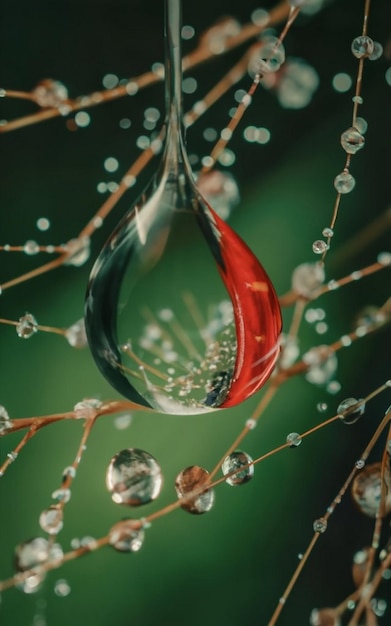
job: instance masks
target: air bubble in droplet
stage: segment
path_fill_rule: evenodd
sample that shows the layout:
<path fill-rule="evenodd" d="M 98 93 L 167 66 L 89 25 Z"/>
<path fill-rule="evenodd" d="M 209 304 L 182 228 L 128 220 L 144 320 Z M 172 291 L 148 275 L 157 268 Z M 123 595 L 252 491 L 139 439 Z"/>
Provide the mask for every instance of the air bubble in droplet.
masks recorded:
<path fill-rule="evenodd" d="M 108 467 L 106 475 L 106 484 L 114 502 L 118 504 L 123 504 L 131 506 L 138 506 L 149 503 L 157 498 L 160 493 L 163 481 L 163 477 L 161 469 L 155 458 L 150 454 L 143 450 L 135 448 L 129 448 L 121 451 L 112 458 Z"/>
<path fill-rule="evenodd" d="M 234 471 L 237 472 L 231 476 L 227 477 L 226 483 L 231 486 L 235 486 L 243 484 L 251 480 L 254 474 L 254 468 L 251 456 L 240 450 L 236 450 L 227 456 L 224 460 L 221 467 L 223 475 L 229 474 Z M 235 471 L 241 469 L 239 468 L 244 467 L 241 471 Z"/>
<path fill-rule="evenodd" d="M 190 466 L 181 471 L 178 475 L 175 482 L 175 487 L 178 498 L 182 499 L 194 491 L 199 490 L 206 486 L 209 479 L 209 472 L 205 469 L 199 466 Z M 202 514 L 210 511 L 213 506 L 215 498 L 213 490 L 206 489 L 199 494 L 189 499 L 185 499 L 180 505 L 182 509 L 192 514 Z"/>

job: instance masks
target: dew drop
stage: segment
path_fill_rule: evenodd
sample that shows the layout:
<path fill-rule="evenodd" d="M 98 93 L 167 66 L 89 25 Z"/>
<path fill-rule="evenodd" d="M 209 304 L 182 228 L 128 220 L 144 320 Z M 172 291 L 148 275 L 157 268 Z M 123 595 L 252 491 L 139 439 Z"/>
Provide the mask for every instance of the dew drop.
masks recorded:
<path fill-rule="evenodd" d="M 266 36 L 261 39 L 259 46 L 251 56 L 248 67 L 249 74 L 253 77 L 258 74 L 266 74 L 277 71 L 285 61 L 285 52 L 283 44 L 280 43 L 277 37 L 271 36 Z"/>
<path fill-rule="evenodd" d="M 298 447 L 302 442 L 302 438 L 299 433 L 295 432 L 294 432 L 287 434 L 286 441 L 290 446 L 292 448 Z"/>
<path fill-rule="evenodd" d="M 351 48 L 352 52 L 355 57 L 359 59 L 369 57 L 374 51 L 374 43 L 372 39 L 367 36 L 363 35 L 355 38 L 352 43 Z"/>
<path fill-rule="evenodd" d="M 52 505 L 41 513 L 39 518 L 39 522 L 41 529 L 51 535 L 54 535 L 61 531 L 63 527 L 63 511 L 55 505 Z"/>
<path fill-rule="evenodd" d="M 73 239 L 69 241 L 66 245 L 67 251 L 67 257 L 64 262 L 64 265 L 79 267 L 83 265 L 89 258 L 90 254 L 90 239 L 87 237 L 80 237 L 82 238 Z"/>
<path fill-rule="evenodd" d="M 27 339 L 34 335 L 38 330 L 38 323 L 34 316 L 27 312 L 24 316 L 20 317 L 16 329 L 17 334 L 20 338 Z"/>
<path fill-rule="evenodd" d="M 254 474 L 254 468 L 251 456 L 240 450 L 236 450 L 226 457 L 223 462 L 221 467 L 223 475 L 227 475 L 234 471 L 237 472 L 226 479 L 226 483 L 231 486 L 235 486 L 243 484 L 251 480 Z M 243 470 L 239 471 L 242 466 L 245 466 Z"/>
<path fill-rule="evenodd" d="M 341 402 L 337 408 L 337 412 L 341 420 L 344 424 L 351 425 L 357 422 L 364 413 L 365 411 L 365 402 L 362 402 L 362 400 L 358 400 L 355 398 L 347 398 Z M 360 402 L 359 406 L 356 405 Z"/>
<path fill-rule="evenodd" d="M 160 493 L 163 481 L 163 477 L 161 469 L 155 458 L 150 454 L 143 450 L 135 448 L 129 448 L 121 451 L 112 458 L 108 467 L 106 475 L 106 484 L 114 502 L 118 504 L 123 504 L 131 506 L 138 506 L 149 503 L 157 498 Z"/>
<path fill-rule="evenodd" d="M 32 91 L 32 94 L 37 104 L 42 107 L 45 108 L 53 107 L 58 108 L 68 99 L 68 92 L 66 87 L 59 81 L 51 79 L 44 79 L 37 84 Z"/>
<path fill-rule="evenodd" d="M 365 143 L 364 137 L 355 127 L 351 127 L 342 133 L 341 138 L 341 145 L 344 150 L 349 154 L 355 154 L 364 147 Z"/>
<path fill-rule="evenodd" d="M 102 406 L 102 402 L 98 399 L 94 398 L 86 398 L 81 401 L 75 404 L 74 409 L 73 408 L 75 415 L 76 419 L 89 419 L 95 417 L 97 413 L 97 409 L 98 409 Z"/>
<path fill-rule="evenodd" d="M 360 511 L 370 518 L 375 518 L 379 509 L 381 498 L 381 462 L 368 465 L 357 474 L 352 484 L 352 496 Z M 391 480 L 389 466 L 386 469 L 384 478 L 386 485 L 385 512 L 387 516 L 391 511 Z"/>
<path fill-rule="evenodd" d="M 55 583 L 54 587 L 54 591 L 57 596 L 60 597 L 64 597 L 68 596 L 71 592 L 71 588 L 68 581 L 65 579 L 58 579 Z"/>
<path fill-rule="evenodd" d="M 345 171 L 336 176 L 334 182 L 334 186 L 338 193 L 345 194 L 350 193 L 354 189 L 355 185 L 355 180 L 353 176 L 348 172 Z"/>
<path fill-rule="evenodd" d="M 305 263 L 296 267 L 292 275 L 292 289 L 297 293 L 305 297 L 309 297 L 315 291 L 323 284 L 325 277 L 325 272 L 323 266 L 317 263 Z"/>
<path fill-rule="evenodd" d="M 15 549 L 15 565 L 17 570 L 21 572 L 26 571 L 46 562 L 49 558 L 50 546 L 47 539 L 40 537 L 36 537 L 18 545 Z"/>
<path fill-rule="evenodd" d="M 181 471 L 178 475 L 175 482 L 175 487 L 178 498 L 182 499 L 196 490 L 201 490 L 207 483 L 209 479 L 209 472 L 200 466 L 190 466 Z M 215 499 L 214 490 L 207 489 L 196 496 L 185 500 L 180 504 L 181 508 L 190 513 L 196 515 L 205 513 L 211 510 Z"/>
<path fill-rule="evenodd" d="M 25 254 L 29 255 L 30 256 L 36 255 L 39 251 L 39 246 L 37 242 L 33 240 L 28 240 L 24 245 L 23 249 Z"/>
<path fill-rule="evenodd" d="M 84 317 L 70 326 L 65 332 L 65 337 L 70 346 L 78 349 L 86 347 L 87 343 L 86 329 L 85 328 Z"/>
<path fill-rule="evenodd" d="M 144 541 L 144 531 L 138 520 L 126 519 L 114 525 L 109 532 L 109 544 L 119 552 L 136 552 L 140 550 Z"/>
<path fill-rule="evenodd" d="M 0 405 L 0 435 L 4 434 L 12 428 L 12 422 L 6 409 L 4 406 Z"/>
<path fill-rule="evenodd" d="M 315 240 L 312 245 L 312 249 L 315 254 L 322 254 L 328 250 L 328 245 L 326 241 L 322 240 Z"/>
<path fill-rule="evenodd" d="M 319 518 L 314 521 L 313 526 L 314 532 L 321 534 L 325 532 L 327 529 L 327 522 L 328 521 L 323 518 Z"/>

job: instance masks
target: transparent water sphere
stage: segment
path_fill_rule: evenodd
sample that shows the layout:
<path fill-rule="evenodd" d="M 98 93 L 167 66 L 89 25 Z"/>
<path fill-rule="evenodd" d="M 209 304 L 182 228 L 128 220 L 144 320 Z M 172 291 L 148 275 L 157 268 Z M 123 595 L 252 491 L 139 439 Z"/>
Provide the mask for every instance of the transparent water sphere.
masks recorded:
<path fill-rule="evenodd" d="M 23 572 L 35 567 L 46 562 L 49 558 L 50 546 L 48 540 L 42 537 L 37 537 L 16 546 L 15 551 L 15 565 L 17 570 Z"/>
<path fill-rule="evenodd" d="M 365 143 L 365 139 L 361 133 L 355 127 L 351 127 L 342 133 L 341 138 L 341 144 L 343 149 L 349 154 L 355 154 L 364 147 Z"/>
<path fill-rule="evenodd" d="M 381 484 L 381 462 L 368 465 L 357 474 L 353 482 L 351 491 L 352 496 L 360 511 L 368 517 L 375 518 L 377 514 L 380 505 L 382 485 Z M 390 468 L 388 463 L 384 477 L 386 490 L 385 507 L 385 516 L 391 512 L 391 483 Z"/>
<path fill-rule="evenodd" d="M 356 406 L 359 401 L 355 398 L 347 398 L 340 403 L 337 409 L 337 412 L 342 422 L 349 425 L 356 423 L 365 412 L 365 403 L 363 403 L 358 406 Z"/>
<path fill-rule="evenodd" d="M 137 405 L 172 414 L 190 414 L 238 404 L 260 389 L 271 374 L 278 356 L 281 316 L 277 297 L 269 277 L 250 249 L 210 206 L 196 188 L 186 152 L 182 124 L 180 34 L 179 3 L 167 0 L 166 47 L 168 54 L 166 65 L 167 113 L 165 147 L 161 163 L 145 192 L 121 221 L 107 241 L 93 267 L 87 291 L 85 313 L 87 336 L 92 354 L 101 372 L 116 390 Z M 221 305 L 229 301 L 229 312 L 221 325 Z"/>
<path fill-rule="evenodd" d="M 278 71 L 285 60 L 285 50 L 283 44 L 279 42 L 278 38 L 273 36 L 264 36 L 261 40 L 257 49 L 253 53 L 250 58 L 248 69 L 250 75 L 254 76 L 258 74 L 267 74 Z"/>
<path fill-rule="evenodd" d="M 355 38 L 352 43 L 351 48 L 353 55 L 357 58 L 363 58 L 370 57 L 374 50 L 374 43 L 372 39 L 366 35 L 362 35 Z"/>
<path fill-rule="evenodd" d="M 42 512 L 39 518 L 39 522 L 41 529 L 51 535 L 54 535 L 61 531 L 63 527 L 63 510 L 54 505 L 47 509 Z"/>
<path fill-rule="evenodd" d="M 175 482 L 175 487 L 178 498 L 183 498 L 196 490 L 201 489 L 207 484 L 209 477 L 209 472 L 205 469 L 199 466 L 190 466 L 181 471 L 178 475 Z M 191 498 L 184 500 L 180 505 L 182 509 L 192 514 L 199 515 L 210 511 L 214 504 L 215 496 L 213 490 L 209 489 Z"/>
<path fill-rule="evenodd" d="M 316 263 L 303 263 L 296 267 L 292 275 L 292 289 L 301 296 L 310 297 L 312 293 L 321 287 L 325 279 L 325 271 L 323 265 Z"/>
<path fill-rule="evenodd" d="M 250 455 L 240 450 L 236 450 L 226 457 L 223 462 L 221 467 L 223 475 L 227 475 L 234 471 L 236 471 L 236 473 L 226 478 L 226 483 L 231 486 L 235 486 L 243 484 L 251 480 L 254 474 L 254 465 L 251 464 L 253 460 Z M 241 471 L 237 471 L 242 467 L 244 467 Z"/>
<path fill-rule="evenodd" d="M 118 504 L 122 504 L 132 506 L 138 506 L 149 503 L 157 498 L 160 493 L 163 481 L 163 477 L 161 469 L 155 458 L 146 451 L 135 448 L 129 448 L 121 451 L 112 458 L 108 467 L 106 475 L 106 484 L 114 502 Z"/>
<path fill-rule="evenodd" d="M 17 323 L 16 330 L 17 334 L 20 338 L 27 339 L 34 335 L 38 330 L 38 323 L 34 316 L 29 313 L 25 313 L 25 315 L 19 318 L 18 325 Z"/>
<path fill-rule="evenodd" d="M 48 107 L 61 107 L 68 98 L 68 91 L 64 84 L 57 80 L 51 79 L 44 79 L 37 84 L 33 90 L 32 93 L 38 105 L 45 108 Z"/>
<path fill-rule="evenodd" d="M 140 550 L 144 541 L 144 531 L 138 520 L 127 519 L 117 523 L 110 529 L 109 536 L 109 542 L 112 547 L 121 552 L 136 552 Z"/>

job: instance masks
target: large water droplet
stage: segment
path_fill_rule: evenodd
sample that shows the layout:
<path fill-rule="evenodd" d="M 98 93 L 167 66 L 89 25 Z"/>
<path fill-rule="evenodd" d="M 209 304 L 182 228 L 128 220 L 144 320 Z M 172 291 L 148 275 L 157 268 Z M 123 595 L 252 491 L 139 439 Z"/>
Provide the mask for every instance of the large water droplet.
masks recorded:
<path fill-rule="evenodd" d="M 182 414 L 202 412 L 238 404 L 260 389 L 270 375 L 278 356 L 281 318 L 277 296 L 267 274 L 249 248 L 207 203 L 196 188 L 186 152 L 182 130 L 180 32 L 179 3 L 167 3 L 166 23 L 167 126 L 164 152 L 161 164 L 145 192 L 121 221 L 103 248 L 92 270 L 86 298 L 86 328 L 91 351 L 101 371 L 114 388 L 135 403 L 162 412 Z M 230 317 L 223 326 L 219 326 L 219 306 L 229 298 Z M 145 337 L 151 324 L 157 329 L 158 338 Z"/>
<path fill-rule="evenodd" d="M 135 448 L 123 449 L 111 459 L 106 476 L 106 482 L 108 490 L 112 494 L 112 498 L 115 503 L 133 506 L 137 506 L 149 503 L 157 498 L 161 490 L 163 479 L 161 469 L 155 458 L 146 451 Z"/>

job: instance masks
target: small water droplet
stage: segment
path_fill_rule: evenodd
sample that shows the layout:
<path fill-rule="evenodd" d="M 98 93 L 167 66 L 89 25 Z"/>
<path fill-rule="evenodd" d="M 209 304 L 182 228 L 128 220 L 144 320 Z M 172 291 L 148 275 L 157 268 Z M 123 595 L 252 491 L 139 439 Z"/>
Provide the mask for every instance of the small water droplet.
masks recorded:
<path fill-rule="evenodd" d="M 349 127 L 341 136 L 341 145 L 344 150 L 349 154 L 356 154 L 359 150 L 363 148 L 365 144 L 365 140 L 363 135 L 354 127 Z"/>
<path fill-rule="evenodd" d="M 32 91 L 32 94 L 37 104 L 44 108 L 48 108 L 52 107 L 59 108 L 68 98 L 68 92 L 66 87 L 60 81 L 51 79 L 44 79 L 37 84 Z"/>
<path fill-rule="evenodd" d="M 252 459 L 250 455 L 240 450 L 236 450 L 226 457 L 223 462 L 221 467 L 223 475 L 227 475 L 236 470 L 240 470 L 241 467 L 245 466 L 243 470 L 239 471 L 226 479 L 226 483 L 231 486 L 235 486 L 243 484 L 249 481 L 254 476 L 254 467 L 252 464 Z"/>
<path fill-rule="evenodd" d="M 292 448 L 298 447 L 302 442 L 302 438 L 299 433 L 295 432 L 291 432 L 293 433 L 288 434 L 286 438 L 286 441 L 290 446 Z"/>
<path fill-rule="evenodd" d="M 71 588 L 68 581 L 64 579 L 60 579 L 55 582 L 54 589 L 55 594 L 59 597 L 64 597 L 68 596 L 71 592 Z"/>
<path fill-rule="evenodd" d="M 178 475 L 175 482 L 175 487 L 178 498 L 183 498 L 196 490 L 202 489 L 207 484 L 209 477 L 209 472 L 200 466 L 190 466 L 181 471 Z M 213 490 L 208 489 L 197 495 L 192 498 L 184 500 L 180 505 L 182 509 L 192 514 L 202 514 L 210 511 L 213 506 L 215 497 Z"/>
<path fill-rule="evenodd" d="M 80 238 L 72 239 L 66 244 L 67 252 L 67 257 L 64 261 L 64 265 L 79 267 L 83 265 L 89 258 L 90 254 L 90 239 L 87 237 L 82 237 Z"/>
<path fill-rule="evenodd" d="M 322 240 L 315 240 L 312 245 L 312 249 L 315 254 L 322 254 L 328 250 L 328 245 L 326 241 Z"/>
<path fill-rule="evenodd" d="M 353 176 L 348 172 L 345 171 L 336 176 L 334 182 L 334 186 L 338 193 L 345 194 L 349 193 L 354 189 L 355 185 L 355 180 Z"/>
<path fill-rule="evenodd" d="M 359 59 L 369 57 L 374 51 L 374 44 L 373 40 L 369 37 L 365 35 L 357 36 L 353 41 L 351 45 L 351 49 L 354 56 Z"/>
<path fill-rule="evenodd" d="M 44 531 L 51 535 L 54 535 L 61 531 L 63 527 L 63 511 L 55 505 L 52 505 L 41 513 L 39 519 L 39 523 L 43 531 Z"/>
<path fill-rule="evenodd" d="M 27 339 L 34 335 L 38 330 L 38 323 L 34 316 L 29 313 L 25 313 L 25 315 L 19 318 L 19 321 L 16 327 L 17 334 L 20 338 Z"/>
<path fill-rule="evenodd" d="M 342 401 L 337 408 L 337 412 L 341 420 L 344 424 L 351 425 L 356 423 L 359 419 L 365 412 L 365 403 L 352 397 L 351 398 L 347 398 Z"/>
<path fill-rule="evenodd" d="M 12 422 L 7 411 L 4 406 L 0 405 L 0 435 L 5 434 L 6 432 L 12 428 Z"/>
<path fill-rule="evenodd" d="M 109 542 L 112 547 L 121 552 L 136 552 L 140 550 L 143 544 L 145 535 L 142 527 L 140 527 L 140 523 L 138 520 L 126 519 L 116 524 L 110 529 L 109 536 Z"/>
<path fill-rule="evenodd" d="M 84 348 L 87 344 L 87 339 L 85 325 L 83 318 L 73 324 L 67 329 L 65 333 L 65 337 L 70 346 L 77 348 Z"/>
<path fill-rule="evenodd" d="M 161 469 L 155 458 L 147 452 L 136 448 L 129 448 L 121 451 L 112 458 L 108 467 L 106 475 L 106 484 L 114 502 L 131 506 L 138 506 L 149 503 L 157 498 L 162 488 L 163 478 Z"/>
<path fill-rule="evenodd" d="M 323 284 L 325 277 L 325 272 L 323 266 L 318 263 L 305 263 L 296 267 L 292 275 L 292 289 L 297 293 L 305 297 L 308 297 Z"/>
<path fill-rule="evenodd" d="M 314 532 L 321 534 L 325 532 L 327 529 L 327 522 L 328 521 L 323 518 L 319 518 L 314 521 L 313 526 Z"/>
<path fill-rule="evenodd" d="M 60 502 L 66 503 L 70 501 L 71 495 L 71 491 L 68 489 L 56 489 L 52 494 L 52 498 L 57 501 Z"/>

